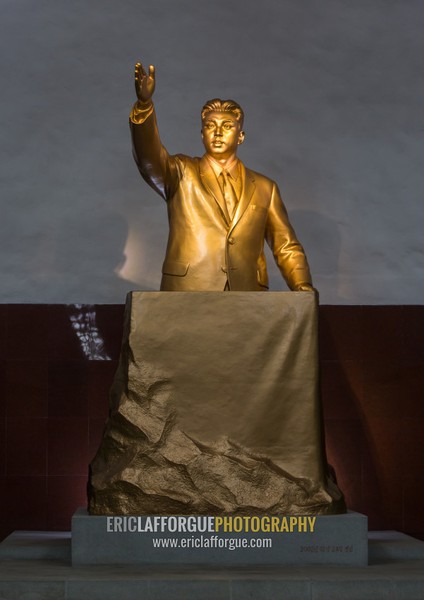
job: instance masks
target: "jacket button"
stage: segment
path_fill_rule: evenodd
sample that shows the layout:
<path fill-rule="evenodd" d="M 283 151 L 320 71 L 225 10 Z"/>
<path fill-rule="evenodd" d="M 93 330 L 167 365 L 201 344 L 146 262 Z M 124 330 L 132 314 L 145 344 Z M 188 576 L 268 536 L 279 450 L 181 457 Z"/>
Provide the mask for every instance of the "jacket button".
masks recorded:
<path fill-rule="evenodd" d="M 227 273 L 227 271 L 226 267 L 222 266 L 221 269 L 224 273 Z"/>
<path fill-rule="evenodd" d="M 228 238 L 228 240 L 229 244 L 233 245 L 235 243 L 235 239 L 232 237 Z"/>

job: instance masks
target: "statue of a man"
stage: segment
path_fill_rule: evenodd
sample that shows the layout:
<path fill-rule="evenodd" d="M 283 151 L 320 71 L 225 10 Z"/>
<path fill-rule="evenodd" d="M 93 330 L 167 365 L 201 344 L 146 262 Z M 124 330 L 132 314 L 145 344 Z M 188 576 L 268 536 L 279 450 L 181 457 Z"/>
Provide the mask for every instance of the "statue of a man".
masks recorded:
<path fill-rule="evenodd" d="M 160 141 L 152 98 L 155 86 L 155 69 L 150 65 L 148 75 L 140 62 L 135 68 L 135 86 L 138 99 L 133 108 L 130 117 L 134 156 L 140 172 L 145 181 L 167 201 L 169 224 L 169 238 L 162 270 L 161 291 L 262 291 L 268 289 L 268 279 L 264 249 L 264 239 L 269 244 L 281 273 L 292 291 L 313 291 L 311 276 L 305 253 L 290 223 L 276 183 L 262 175 L 246 168 L 237 157 L 238 146 L 244 142 L 243 111 L 235 101 L 214 99 L 206 103 L 202 110 L 202 139 L 206 151 L 202 158 L 180 155 L 170 155 Z"/>

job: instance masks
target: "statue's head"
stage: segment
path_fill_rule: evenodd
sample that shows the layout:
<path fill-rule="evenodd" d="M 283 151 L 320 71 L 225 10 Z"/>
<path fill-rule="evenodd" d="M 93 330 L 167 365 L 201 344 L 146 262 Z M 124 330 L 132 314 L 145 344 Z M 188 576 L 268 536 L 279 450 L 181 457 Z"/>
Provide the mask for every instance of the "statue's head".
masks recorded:
<path fill-rule="evenodd" d="M 213 99 L 209 101 L 203 106 L 201 114 L 202 120 L 202 139 L 207 153 L 218 160 L 227 159 L 236 153 L 238 147 L 244 140 L 244 132 L 242 129 L 244 117 L 243 111 L 240 105 L 232 100 Z"/>
<path fill-rule="evenodd" d="M 243 110 L 240 105 L 236 102 L 232 100 L 222 100 L 218 98 L 211 100 L 207 101 L 203 107 L 201 113 L 202 125 L 208 113 L 213 112 L 227 112 L 233 114 L 240 125 L 240 129 L 242 129 L 244 120 L 244 114 Z"/>

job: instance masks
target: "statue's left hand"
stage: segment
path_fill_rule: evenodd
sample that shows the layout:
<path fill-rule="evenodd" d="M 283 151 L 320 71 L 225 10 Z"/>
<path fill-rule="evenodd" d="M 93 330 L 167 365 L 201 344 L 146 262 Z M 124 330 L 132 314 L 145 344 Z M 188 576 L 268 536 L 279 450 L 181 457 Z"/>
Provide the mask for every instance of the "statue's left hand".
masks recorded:
<path fill-rule="evenodd" d="M 305 284 L 300 284 L 298 287 L 297 286 L 295 291 L 302 291 L 315 292 L 317 291 L 311 284 L 303 283 Z"/>
<path fill-rule="evenodd" d="M 298 286 L 295 291 L 308 292 L 313 292 L 316 296 L 319 301 L 319 293 L 317 289 L 312 286 L 312 285 L 307 283 L 303 283 Z"/>

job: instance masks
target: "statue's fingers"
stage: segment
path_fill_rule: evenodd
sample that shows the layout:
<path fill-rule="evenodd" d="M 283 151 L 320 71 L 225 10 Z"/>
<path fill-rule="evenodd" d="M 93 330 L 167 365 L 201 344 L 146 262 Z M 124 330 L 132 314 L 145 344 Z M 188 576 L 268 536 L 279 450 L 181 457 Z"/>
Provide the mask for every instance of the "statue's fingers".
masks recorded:
<path fill-rule="evenodd" d="M 135 83 L 139 82 L 141 77 L 141 70 L 140 72 L 141 64 L 139 63 L 138 62 L 135 66 L 134 73 Z"/>
<path fill-rule="evenodd" d="M 146 76 L 146 72 L 141 62 L 138 62 L 136 65 L 136 73 L 138 73 L 138 75 L 141 79 L 144 76 Z"/>
<path fill-rule="evenodd" d="M 153 80 L 155 77 L 155 67 L 152 65 L 150 65 L 149 68 L 149 75 Z"/>

